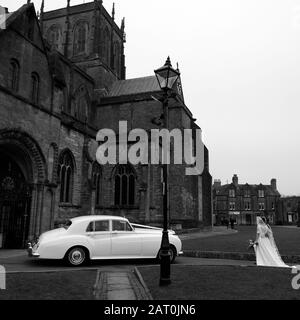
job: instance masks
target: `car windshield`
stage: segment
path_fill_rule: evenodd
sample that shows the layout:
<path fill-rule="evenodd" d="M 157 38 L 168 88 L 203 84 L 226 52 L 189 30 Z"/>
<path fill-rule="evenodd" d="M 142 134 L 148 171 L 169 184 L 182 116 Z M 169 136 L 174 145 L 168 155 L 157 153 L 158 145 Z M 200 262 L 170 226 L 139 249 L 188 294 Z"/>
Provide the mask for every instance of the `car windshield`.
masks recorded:
<path fill-rule="evenodd" d="M 69 220 L 63 225 L 63 228 L 67 229 L 66 230 L 71 226 L 72 222 L 73 221 Z"/>

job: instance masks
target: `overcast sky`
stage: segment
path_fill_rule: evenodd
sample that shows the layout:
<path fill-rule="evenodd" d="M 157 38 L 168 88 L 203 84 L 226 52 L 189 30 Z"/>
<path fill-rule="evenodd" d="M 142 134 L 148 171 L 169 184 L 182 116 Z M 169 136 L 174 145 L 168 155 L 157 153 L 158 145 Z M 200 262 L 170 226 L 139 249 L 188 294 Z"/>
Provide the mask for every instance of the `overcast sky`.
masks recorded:
<path fill-rule="evenodd" d="M 232 174 L 238 174 L 240 183 L 269 184 L 272 177 L 277 179 L 278 191 L 284 195 L 300 195 L 300 0 L 190 0 L 186 1 L 174 0 L 116 0 L 116 22 L 120 25 L 121 17 L 126 16 L 126 31 L 127 35 L 126 52 L 127 78 L 140 77 L 154 74 L 153 70 L 163 65 L 169 54 L 174 67 L 178 61 L 181 72 L 186 103 L 194 115 L 203 131 L 203 139 L 210 152 L 210 170 L 214 179 L 221 179 L 222 183 L 231 182 Z M 45 9 L 49 10 L 64 7 L 68 1 L 54 0 L 45 0 Z M 27 1 L 13 1 L 4 0 L 0 4 L 13 11 Z M 104 0 L 104 5 L 110 13 L 113 0 Z M 71 4 L 81 4 L 82 0 L 71 0 Z M 35 5 L 38 10 L 42 0 L 36 0 Z"/>

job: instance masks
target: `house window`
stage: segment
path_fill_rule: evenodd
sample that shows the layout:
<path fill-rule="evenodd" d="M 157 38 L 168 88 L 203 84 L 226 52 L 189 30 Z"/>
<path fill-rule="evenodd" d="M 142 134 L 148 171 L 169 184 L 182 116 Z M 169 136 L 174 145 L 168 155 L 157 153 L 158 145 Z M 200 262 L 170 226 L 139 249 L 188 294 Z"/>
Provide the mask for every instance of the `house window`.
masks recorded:
<path fill-rule="evenodd" d="M 87 34 L 88 27 L 87 23 L 83 22 L 81 22 L 76 26 L 74 34 L 74 55 L 78 55 L 83 54 L 86 52 L 86 48 Z"/>
<path fill-rule="evenodd" d="M 120 165 L 122 166 L 118 166 L 115 175 L 114 180 L 115 178 L 115 205 L 120 206 L 130 206 L 134 205 L 135 199 L 135 175 L 134 171 L 132 167 L 128 165 Z"/>
<path fill-rule="evenodd" d="M 217 210 L 217 202 L 214 202 L 214 210 Z"/>
<path fill-rule="evenodd" d="M 102 176 L 101 168 L 99 164 L 97 163 L 96 162 L 93 166 L 93 171 L 92 175 L 93 181 L 93 187 L 95 191 L 95 206 L 100 206 L 101 204 L 102 186 L 101 182 Z"/>
<path fill-rule="evenodd" d="M 264 190 L 260 190 L 258 191 L 259 195 L 259 198 L 264 198 Z"/>
<path fill-rule="evenodd" d="M 34 104 L 38 104 L 39 100 L 39 77 L 37 73 L 32 73 L 31 78 L 31 99 Z"/>
<path fill-rule="evenodd" d="M 244 208 L 246 211 L 250 211 L 251 209 L 251 205 L 249 201 L 247 201 L 246 203 L 245 201 Z"/>
<path fill-rule="evenodd" d="M 9 87 L 14 91 L 18 91 L 19 85 L 19 81 L 20 69 L 18 61 L 14 59 L 12 59 L 10 63 L 9 76 Z"/>
<path fill-rule="evenodd" d="M 229 192 L 229 197 L 234 198 L 235 196 L 235 190 L 234 189 L 230 189 Z"/>
<path fill-rule="evenodd" d="M 59 170 L 58 175 L 60 179 L 60 202 L 63 203 L 71 203 L 72 201 L 72 190 L 73 188 L 74 170 L 73 158 L 70 151 L 66 151 L 61 154 L 59 161 Z"/>
<path fill-rule="evenodd" d="M 229 210 L 232 211 L 236 210 L 236 207 L 235 202 L 230 202 L 229 205 Z"/>
<path fill-rule="evenodd" d="M 263 203 L 259 203 L 259 209 L 260 211 L 264 211 L 265 209 L 265 204 Z"/>
<path fill-rule="evenodd" d="M 244 190 L 244 197 L 249 198 L 250 196 L 250 190 Z"/>

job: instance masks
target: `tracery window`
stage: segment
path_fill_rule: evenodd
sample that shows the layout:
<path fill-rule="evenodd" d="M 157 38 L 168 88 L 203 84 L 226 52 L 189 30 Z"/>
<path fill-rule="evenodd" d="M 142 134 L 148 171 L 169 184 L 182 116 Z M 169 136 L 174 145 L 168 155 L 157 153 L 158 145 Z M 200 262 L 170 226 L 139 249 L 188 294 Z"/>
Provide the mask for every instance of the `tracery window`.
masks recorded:
<path fill-rule="evenodd" d="M 71 203 L 72 201 L 73 184 L 74 174 L 74 164 L 72 155 L 70 151 L 65 151 L 60 155 L 59 164 L 59 170 L 58 175 L 60 179 L 60 202 L 63 203 Z"/>
<path fill-rule="evenodd" d="M 115 205 L 122 206 L 130 206 L 134 205 L 135 201 L 135 174 L 134 170 L 131 166 L 127 165 L 121 165 L 117 167 L 114 178 L 115 184 Z"/>

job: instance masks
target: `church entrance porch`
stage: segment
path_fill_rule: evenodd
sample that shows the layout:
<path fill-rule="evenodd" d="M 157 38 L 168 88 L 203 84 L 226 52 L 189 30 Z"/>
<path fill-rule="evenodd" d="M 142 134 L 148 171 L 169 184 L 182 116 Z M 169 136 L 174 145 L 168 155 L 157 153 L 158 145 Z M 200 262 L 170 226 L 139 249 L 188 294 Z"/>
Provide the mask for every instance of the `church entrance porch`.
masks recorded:
<path fill-rule="evenodd" d="M 44 186 L 46 174 L 45 165 L 45 159 L 40 148 L 35 140 L 25 132 L 15 129 L 9 130 L 0 130 L 0 249 L 21 249 L 26 247 L 26 243 L 40 233 L 41 227 L 41 219 L 43 210 Z"/>
<path fill-rule="evenodd" d="M 0 158 L 0 248 L 14 249 L 25 247 L 29 231 L 31 200 L 32 188 L 27 182 L 21 169 L 15 161 L 8 156 L 1 153 Z"/>

